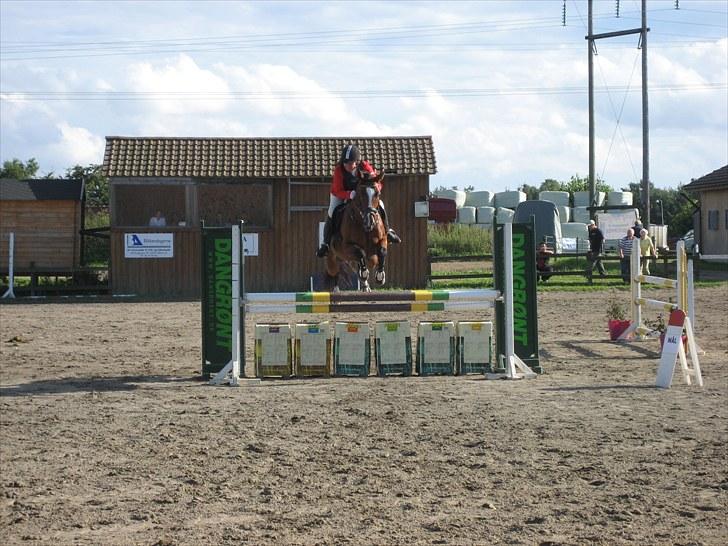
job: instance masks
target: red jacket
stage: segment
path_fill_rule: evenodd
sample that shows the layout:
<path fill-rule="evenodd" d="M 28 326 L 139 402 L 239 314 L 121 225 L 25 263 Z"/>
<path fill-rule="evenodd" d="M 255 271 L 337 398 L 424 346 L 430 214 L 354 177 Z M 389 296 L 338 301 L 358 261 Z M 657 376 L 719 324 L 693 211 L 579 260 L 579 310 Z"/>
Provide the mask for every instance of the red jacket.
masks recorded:
<path fill-rule="evenodd" d="M 333 173 L 330 193 L 343 200 L 348 200 L 351 191 L 356 189 L 358 182 L 362 177 L 362 172 L 369 174 L 371 176 L 376 176 L 376 171 L 368 161 L 361 161 L 355 173 L 349 174 L 341 164 L 337 164 Z M 376 186 L 378 191 L 382 191 L 382 184 L 377 182 Z"/>

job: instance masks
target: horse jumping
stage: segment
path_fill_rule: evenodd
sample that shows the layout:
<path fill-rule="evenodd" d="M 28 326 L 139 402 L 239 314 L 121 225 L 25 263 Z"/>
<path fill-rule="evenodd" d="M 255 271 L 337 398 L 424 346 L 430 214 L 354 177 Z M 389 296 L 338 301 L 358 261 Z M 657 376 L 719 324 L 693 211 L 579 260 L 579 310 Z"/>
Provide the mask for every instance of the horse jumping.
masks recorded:
<path fill-rule="evenodd" d="M 361 291 L 371 292 L 369 281 L 369 270 L 374 268 L 374 282 L 378 285 L 383 285 L 386 279 L 385 266 L 388 242 L 386 229 L 379 213 L 380 185 L 384 178 L 383 172 L 373 178 L 363 179 L 358 183 L 354 198 L 345 205 L 341 217 L 340 229 L 332 237 L 329 253 L 326 258 L 326 273 L 334 285 L 334 291 L 338 290 L 337 279 L 341 266 L 341 262 L 348 262 L 358 273 Z"/>

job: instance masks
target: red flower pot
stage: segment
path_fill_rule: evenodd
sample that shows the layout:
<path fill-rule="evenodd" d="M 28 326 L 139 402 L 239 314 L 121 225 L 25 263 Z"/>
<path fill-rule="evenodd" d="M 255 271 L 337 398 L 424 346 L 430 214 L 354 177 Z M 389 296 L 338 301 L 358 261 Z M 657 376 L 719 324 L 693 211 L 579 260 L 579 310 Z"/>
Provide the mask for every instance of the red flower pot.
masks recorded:
<path fill-rule="evenodd" d="M 620 320 L 610 319 L 608 322 L 608 327 L 610 336 L 610 340 L 617 340 L 622 333 L 630 326 L 631 322 L 630 320 Z"/>

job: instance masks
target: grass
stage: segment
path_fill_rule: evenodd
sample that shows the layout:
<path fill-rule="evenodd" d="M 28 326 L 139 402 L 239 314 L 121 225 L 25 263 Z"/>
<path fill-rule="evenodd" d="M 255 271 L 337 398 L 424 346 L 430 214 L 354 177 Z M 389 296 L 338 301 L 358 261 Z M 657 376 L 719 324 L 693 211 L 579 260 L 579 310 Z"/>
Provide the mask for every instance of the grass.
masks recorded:
<path fill-rule="evenodd" d="M 429 224 L 428 229 L 428 252 L 430 256 L 458 256 L 492 254 L 492 231 L 462 224 Z"/>

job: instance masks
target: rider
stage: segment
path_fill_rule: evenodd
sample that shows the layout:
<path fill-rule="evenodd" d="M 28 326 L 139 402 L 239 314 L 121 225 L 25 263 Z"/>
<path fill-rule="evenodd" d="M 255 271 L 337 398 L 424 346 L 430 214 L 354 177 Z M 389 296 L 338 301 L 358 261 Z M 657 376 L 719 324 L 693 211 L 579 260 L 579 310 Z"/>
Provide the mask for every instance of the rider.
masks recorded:
<path fill-rule="evenodd" d="M 332 218 L 334 211 L 340 204 L 351 199 L 355 196 L 355 189 L 360 179 L 376 176 L 376 172 L 369 162 L 361 159 L 361 155 L 357 145 L 349 144 L 343 147 L 340 159 L 336 165 L 333 173 L 330 194 L 330 204 L 324 231 L 324 241 L 316 253 L 318 257 L 324 257 L 328 251 L 333 229 Z M 379 213 L 383 222 L 390 243 L 401 243 L 401 238 L 389 227 L 383 202 L 380 197 Z M 382 191 L 381 183 L 377 183 L 377 190 Z"/>

